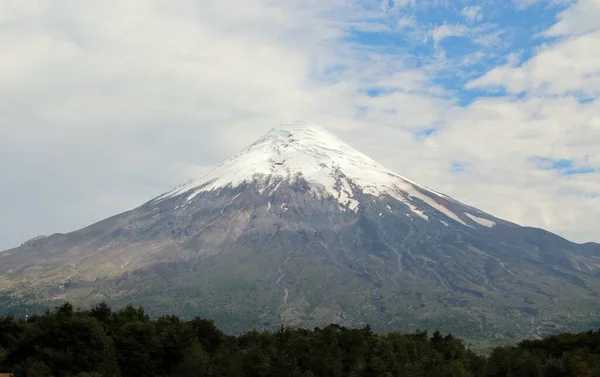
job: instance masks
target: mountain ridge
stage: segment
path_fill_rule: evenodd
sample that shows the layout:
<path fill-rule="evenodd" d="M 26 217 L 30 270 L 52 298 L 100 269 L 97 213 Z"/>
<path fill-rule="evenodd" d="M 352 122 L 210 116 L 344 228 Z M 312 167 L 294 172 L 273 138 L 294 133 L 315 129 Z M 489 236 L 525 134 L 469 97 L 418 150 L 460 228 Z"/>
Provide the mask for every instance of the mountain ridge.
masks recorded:
<path fill-rule="evenodd" d="M 332 322 L 353 326 L 369 323 L 376 329 L 438 329 L 449 331 L 481 343 L 503 342 L 565 330 L 575 330 L 600 323 L 598 296 L 600 292 L 600 246 L 591 243 L 579 245 L 543 230 L 521 226 L 505 221 L 393 173 L 313 124 L 297 123 L 281 126 L 202 176 L 132 209 L 73 232 L 28 241 L 20 247 L 0 253 L 0 301 L 4 311 L 18 311 L 66 299 L 84 305 L 100 301 L 121 305 L 132 303 L 152 307 L 155 314 L 205 315 L 231 331 L 286 325 L 316 326 Z"/>

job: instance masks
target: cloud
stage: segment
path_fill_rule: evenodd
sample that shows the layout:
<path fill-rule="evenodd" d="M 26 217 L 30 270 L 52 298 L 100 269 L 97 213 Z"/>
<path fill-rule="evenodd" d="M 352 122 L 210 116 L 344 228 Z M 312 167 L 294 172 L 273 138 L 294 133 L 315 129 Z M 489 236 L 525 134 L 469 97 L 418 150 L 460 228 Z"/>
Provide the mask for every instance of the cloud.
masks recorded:
<path fill-rule="evenodd" d="M 409 16 L 405 16 L 398 19 L 397 24 L 398 28 L 400 29 L 404 29 L 410 27 L 415 26 L 416 22 L 414 18 Z"/>
<path fill-rule="evenodd" d="M 467 161 L 469 165 L 447 181 L 444 190 L 463 200 L 463 187 L 469 187 L 470 202 L 501 217 L 510 218 L 521 224 L 541 225 L 580 240 L 590 240 L 591 231 L 586 222 L 578 219 L 581 213 L 598 213 L 599 200 L 594 196 L 600 193 L 600 180 L 596 170 L 600 165 L 600 156 L 595 146 L 600 140 L 600 107 L 598 103 L 581 104 L 572 98 L 536 99 L 521 100 L 503 97 L 478 100 L 466 108 L 450 115 L 449 123 L 428 139 L 431 146 L 440 150 L 440 155 L 451 161 Z M 536 202 L 535 206 L 526 205 L 529 201 Z M 580 174 L 585 166 L 588 174 Z M 489 201 L 490 196 L 498 199 Z"/>
<path fill-rule="evenodd" d="M 483 18 L 482 7 L 478 6 L 468 6 L 464 8 L 463 9 L 461 13 L 468 21 L 472 22 L 477 21 L 481 21 Z"/>
<path fill-rule="evenodd" d="M 600 31 L 566 39 L 560 42 L 544 46 L 538 51 L 537 55 L 520 66 L 508 65 L 495 68 L 483 76 L 468 83 L 467 88 L 487 88 L 502 87 L 513 93 L 527 92 L 536 94 L 555 95 L 570 93 L 577 93 L 584 96 L 597 96 L 600 91 Z"/>
<path fill-rule="evenodd" d="M 450 37 L 458 36 L 462 36 L 466 34 L 468 29 L 464 25 L 456 24 L 453 25 L 449 24 L 444 24 L 434 28 L 430 31 L 430 35 L 436 45 L 443 40 Z"/>
<path fill-rule="evenodd" d="M 27 7 L 16 1 L 3 8 L 0 32 L 0 47 L 4 54 L 0 62 L 0 149 L 4 157 L 0 172 L 7 179 L 0 189 L 0 196 L 7 198 L 1 223 L 3 247 L 16 244 L 35 234 L 70 230 L 134 206 L 187 179 L 197 171 L 190 166 L 209 166 L 237 150 L 276 124 L 297 119 L 312 119 L 343 128 L 355 112 L 354 97 L 362 72 L 385 70 L 387 65 L 398 65 L 390 59 L 373 61 L 373 57 L 338 42 L 357 21 L 384 16 L 368 8 L 350 9 L 342 2 L 288 2 L 276 4 L 268 1 L 250 0 L 241 4 L 232 1 L 176 2 L 131 0 L 123 4 L 119 1 L 89 3 L 40 1 Z"/>
<path fill-rule="evenodd" d="M 580 0 L 564 11 L 559 16 L 559 21 L 546 31 L 544 35 L 551 36 L 563 36 L 568 35 L 573 36 L 577 36 L 593 32 L 600 30 L 600 6 L 600 1 L 596 0 Z"/>
<path fill-rule="evenodd" d="M 174 2 L 141 0 L 89 2 L 15 1 L 3 1 L 0 22 L 0 161 L 2 212 L 0 219 L 0 249 L 15 245 L 35 235 L 69 231 L 133 207 L 185 181 L 240 149 L 276 124 L 302 119 L 314 120 L 399 173 L 511 221 L 548 228 L 577 240 L 598 240 L 594 221 L 600 214 L 600 191 L 598 173 L 587 170 L 600 168 L 598 149 L 600 126 L 597 73 L 597 35 L 584 0 L 561 12 L 543 38 L 545 45 L 528 45 L 507 26 L 466 27 L 461 7 L 451 15 L 430 10 L 446 2 L 322 1 L 215 0 Z M 572 161 L 573 174 L 539 167 L 534 158 Z M 447 58 L 438 60 L 439 45 L 443 43 Z M 476 41 L 486 35 L 497 37 L 487 44 Z M 489 5 L 479 3 L 488 20 Z M 425 34 L 433 43 L 421 43 Z"/>
<path fill-rule="evenodd" d="M 534 50 L 530 58 L 521 63 L 520 53 L 510 53 L 507 64 L 493 68 L 480 77 L 465 84 L 466 89 L 494 91 L 494 97 L 482 97 L 461 111 L 459 116 L 442 132 L 437 132 L 432 141 L 454 151 L 451 156 L 472 162 L 473 169 L 461 174 L 468 180 L 471 173 L 480 180 L 497 182 L 486 187 L 496 195 L 503 196 L 507 194 L 537 202 L 536 208 L 513 205 L 506 208 L 519 223 L 540 224 L 580 240 L 591 239 L 584 221 L 577 221 L 578 213 L 589 211 L 598 213 L 600 186 L 600 153 L 595 145 L 600 142 L 600 105 L 598 88 L 600 75 L 600 35 L 588 17 L 596 11 L 595 4 L 584 0 L 575 3 L 557 16 L 557 22 L 542 34 L 561 38 L 549 41 Z M 511 177 L 515 179 L 509 186 L 496 177 Z M 484 165 L 490 174 L 485 178 L 481 177 Z M 483 143 L 472 144 L 466 140 L 488 140 Z M 516 171 L 530 171 L 525 175 L 518 175 Z M 576 225 L 569 230 L 569 221 Z"/>

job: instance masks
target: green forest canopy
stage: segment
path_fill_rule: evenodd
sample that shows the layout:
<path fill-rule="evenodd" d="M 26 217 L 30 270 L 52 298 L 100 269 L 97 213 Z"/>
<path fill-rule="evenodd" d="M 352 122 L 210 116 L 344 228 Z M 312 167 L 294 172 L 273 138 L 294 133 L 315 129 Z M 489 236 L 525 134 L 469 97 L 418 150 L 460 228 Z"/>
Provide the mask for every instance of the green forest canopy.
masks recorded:
<path fill-rule="evenodd" d="M 375 334 L 368 326 L 361 329 L 349 329 L 336 325 L 311 330 L 284 328 L 276 332 L 252 331 L 238 336 L 226 335 L 209 320 L 200 318 L 184 321 L 174 316 L 164 316 L 152 321 L 143 309 L 130 306 L 116 312 L 103 303 L 85 311 L 74 310 L 68 303 L 51 311 L 24 319 L 0 316 L 0 372 L 10 372 L 16 377 L 70 377 L 135 377 L 156 376 L 289 377 L 344 376 L 352 377 L 425 376 L 439 377 L 484 376 L 600 376 L 600 331 L 552 336 L 541 340 L 524 341 L 514 346 L 497 348 L 487 356 L 480 356 L 467 349 L 462 341 L 449 334 L 418 332 L 410 334 L 395 333 Z"/>

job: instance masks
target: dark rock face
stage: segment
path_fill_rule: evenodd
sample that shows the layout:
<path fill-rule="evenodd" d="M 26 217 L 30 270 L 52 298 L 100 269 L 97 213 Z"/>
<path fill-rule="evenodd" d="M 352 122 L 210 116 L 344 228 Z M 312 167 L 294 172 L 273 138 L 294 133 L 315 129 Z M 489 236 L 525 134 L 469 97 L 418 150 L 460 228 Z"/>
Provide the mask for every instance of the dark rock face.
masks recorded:
<path fill-rule="evenodd" d="M 356 327 L 368 322 L 378 330 L 444 329 L 481 342 L 496 342 L 588 326 L 598 321 L 597 308 L 599 285 L 600 246 L 595 244 L 577 245 L 542 230 L 520 227 L 442 197 L 429 197 L 449 209 L 465 223 L 460 223 L 421 200 L 414 203 L 424 216 L 417 214 L 401 201 L 387 196 L 374 197 L 354 189 L 354 197 L 360 204 L 356 211 L 341 207 L 335 198 L 315 195 L 300 177 L 292 183 L 276 182 L 279 188 L 266 194 L 258 182 L 201 193 L 189 200 L 183 195 L 146 203 L 140 207 L 72 233 L 38 240 L 0 254 L 0 286 L 4 295 L 11 297 L 14 306 L 68 299 L 84 305 L 101 300 L 120 305 L 130 302 L 147 306 L 154 314 L 208 315 L 233 332 L 259 327 L 276 327 L 280 324 L 314 326 L 335 322 Z"/>

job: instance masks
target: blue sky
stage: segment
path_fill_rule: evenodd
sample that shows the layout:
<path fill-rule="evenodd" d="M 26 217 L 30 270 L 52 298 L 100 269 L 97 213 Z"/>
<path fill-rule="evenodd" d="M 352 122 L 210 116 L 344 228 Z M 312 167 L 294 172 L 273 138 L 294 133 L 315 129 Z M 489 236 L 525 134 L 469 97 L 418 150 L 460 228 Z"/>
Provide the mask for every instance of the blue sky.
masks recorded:
<path fill-rule="evenodd" d="M 472 79 L 483 75 L 494 67 L 510 63 L 517 65 L 530 59 L 538 48 L 557 39 L 557 37 L 546 36 L 542 33 L 556 23 L 559 14 L 569 7 L 570 2 L 532 1 L 524 5 L 517 2 L 505 1 L 440 1 L 433 4 L 426 2 L 404 8 L 385 17 L 373 20 L 370 25 L 373 30 L 364 30 L 364 26 L 349 29 L 346 40 L 354 43 L 361 48 L 370 47 L 384 54 L 405 56 L 408 64 L 416 68 L 429 67 L 431 75 L 429 79 L 433 85 L 437 85 L 454 94 L 453 98 L 461 105 L 466 106 L 479 97 L 496 96 L 507 94 L 500 88 L 493 90 L 465 89 L 465 84 Z M 381 89 L 375 87 L 370 89 L 370 94 L 378 94 Z"/>

